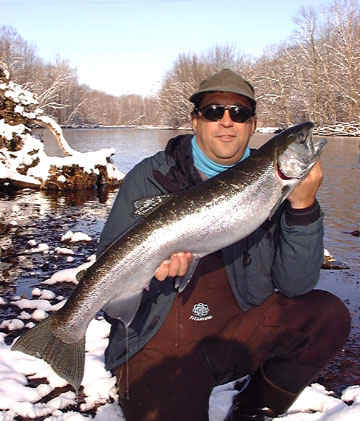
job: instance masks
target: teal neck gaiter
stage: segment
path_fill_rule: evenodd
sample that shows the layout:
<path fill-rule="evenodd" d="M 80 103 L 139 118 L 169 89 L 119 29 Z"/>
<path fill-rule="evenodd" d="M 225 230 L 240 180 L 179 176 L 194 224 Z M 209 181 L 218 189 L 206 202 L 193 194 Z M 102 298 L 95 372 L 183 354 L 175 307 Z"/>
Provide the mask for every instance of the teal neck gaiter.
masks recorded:
<path fill-rule="evenodd" d="M 200 149 L 196 140 L 196 136 L 193 136 L 192 141 L 192 151 L 194 164 L 197 169 L 203 173 L 209 178 L 210 178 L 230 168 L 236 164 L 230 165 L 223 165 L 215 162 L 207 157 L 205 153 Z M 250 156 L 250 150 L 248 145 L 240 161 L 245 159 Z"/>

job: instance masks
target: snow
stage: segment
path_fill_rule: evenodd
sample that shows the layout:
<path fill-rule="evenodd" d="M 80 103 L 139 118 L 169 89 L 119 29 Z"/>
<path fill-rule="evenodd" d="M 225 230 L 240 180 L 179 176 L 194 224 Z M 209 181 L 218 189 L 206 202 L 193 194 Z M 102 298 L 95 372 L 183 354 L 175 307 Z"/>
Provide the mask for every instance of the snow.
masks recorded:
<path fill-rule="evenodd" d="M 6 328 L 11 331 L 24 328 L 25 325 L 23 321 L 18 319 L 11 319 L 9 320 L 4 320 L 0 325 L 0 329 L 2 329 Z"/>
<path fill-rule="evenodd" d="M 55 248 L 55 250 L 56 254 L 67 255 L 72 255 L 74 254 L 73 250 L 72 250 L 68 248 L 60 247 L 59 247 Z"/>
<path fill-rule="evenodd" d="M 92 255 L 88 257 L 88 261 L 77 267 L 68 269 L 64 269 L 54 273 L 50 278 L 42 282 L 42 284 L 53 285 L 57 283 L 64 282 L 69 282 L 77 284 L 78 282 L 76 275 L 81 272 L 85 270 L 89 267 L 94 263 L 96 259 L 96 255 Z"/>
<path fill-rule="evenodd" d="M 19 136 L 25 134 L 26 127 L 22 124 L 11 126 L 7 124 L 6 124 L 4 119 L 0 119 L 0 136 L 4 136 L 7 140 L 11 140 L 12 139 L 14 134 Z"/>
<path fill-rule="evenodd" d="M 257 132 L 265 134 L 270 134 L 268 133 L 272 134 L 277 130 L 280 128 L 276 127 L 258 127 L 256 130 Z"/>
<path fill-rule="evenodd" d="M 7 98 L 11 99 L 14 102 L 18 104 L 29 105 L 31 104 L 36 105 L 38 104 L 37 100 L 34 97 L 32 93 L 24 89 L 19 85 L 13 82 L 14 81 L 9 81 L 7 85 L 5 85 L 7 89 L 6 90 L 4 94 Z"/>
<path fill-rule="evenodd" d="M 86 333 L 86 350 L 85 371 L 83 383 L 85 399 L 79 405 L 75 392 L 67 390 L 50 400 L 39 401 L 53 392 L 55 388 L 66 386 L 66 381 L 55 374 L 48 364 L 41 360 L 16 351 L 10 351 L 10 345 L 5 344 L 5 339 L 8 334 L 24 328 L 24 320 L 40 320 L 47 317 L 48 312 L 56 311 L 64 304 L 65 300 L 48 289 L 34 288 L 32 292 L 33 300 L 13 296 L 11 303 L 19 308 L 18 318 L 2 321 L 0 329 L 9 333 L 0 332 L 0 421 L 12 421 L 19 417 L 37 418 L 43 417 L 45 421 L 124 421 L 118 401 L 114 377 L 104 367 L 104 352 L 107 345 L 110 326 L 102 317 L 92 320 Z M 347 387 L 339 398 L 319 384 L 312 384 L 304 390 L 286 414 L 273 420 L 285 421 L 360 421 L 360 384 Z M 229 403 L 234 393 L 230 384 L 212 390 L 211 401 L 212 415 L 210 421 L 219 421 L 223 419 L 221 414 Z M 51 278 L 51 284 L 70 281 L 76 283 L 76 274 L 95 262 L 95 256 L 91 256 L 90 260 L 76 268 L 64 270 L 54 273 Z M 47 378 L 48 384 L 42 383 L 34 387 L 30 380 Z M 58 304 L 51 304 L 48 300 L 56 300 Z M 5 300 L 0 300 L 0 305 L 6 305 Z M 31 321 L 27 326 L 35 325 Z M 24 311 L 28 309 L 31 313 Z"/>
<path fill-rule="evenodd" d="M 44 145 L 41 141 L 30 134 L 30 129 L 23 124 L 13 125 L 7 124 L 4 119 L 0 119 L 0 136 L 10 141 L 15 138 L 21 139 L 21 149 L 16 151 L 10 151 L 5 147 L 0 148 L 0 179 L 18 182 L 40 187 L 49 178 L 51 169 L 55 167 L 61 170 L 65 166 L 78 166 L 85 172 L 89 174 L 99 174 L 98 166 L 105 166 L 109 177 L 113 180 L 120 180 L 125 176 L 114 165 L 109 162 L 110 158 L 115 152 L 114 148 L 109 148 L 96 151 L 81 153 L 71 148 L 65 139 L 60 126 L 52 119 L 42 115 L 43 111 L 39 107 L 29 112 L 29 107 L 35 107 L 38 103 L 33 94 L 10 80 L 9 82 L 0 84 L 0 89 L 4 91 L 4 95 L 16 104 L 14 111 L 25 118 L 34 119 L 36 123 L 40 121 L 58 136 L 63 151 L 70 156 L 62 157 L 50 157 L 45 153 Z M 56 178 L 59 183 L 65 183 L 66 179 L 62 174 Z M 26 176 L 21 173 L 23 168 L 27 168 Z"/>
<path fill-rule="evenodd" d="M 49 248 L 48 244 L 44 243 L 40 243 L 37 247 L 32 248 L 26 252 L 30 254 L 35 253 L 47 253 L 49 252 Z"/>
<path fill-rule="evenodd" d="M 44 403 L 38 402 L 56 389 L 54 388 L 66 386 L 66 381 L 56 375 L 48 364 L 41 360 L 16 351 L 10 351 L 10 345 L 5 344 L 6 333 L 0 332 L 0 420 L 12 421 L 17 417 L 27 417 L 31 418 L 46 417 L 46 421 L 53 420 L 59 421 L 66 420 L 77 420 L 81 421 L 94 419 L 98 421 L 107 420 L 122 420 L 121 410 L 118 404 L 114 377 L 104 369 L 104 352 L 108 339 L 110 325 L 102 318 L 92 320 L 87 332 L 85 372 L 83 383 L 85 396 L 84 401 L 79 406 L 76 394 L 72 391 L 66 391 Z M 47 289 L 33 288 L 32 296 L 41 298 L 29 300 L 14 296 L 11 303 L 22 309 L 34 309 L 31 315 L 24 311 L 19 312 L 18 318 L 4 321 L 0 324 L 0 329 L 11 332 L 24 328 L 24 323 L 21 319 L 41 320 L 49 315 L 44 311 L 55 311 L 63 305 L 64 300 L 54 306 L 48 301 L 59 297 L 53 292 Z M 42 382 L 35 387 L 31 386 L 30 381 L 34 379 L 43 379 L 47 379 L 48 384 Z M 95 418 L 85 414 L 100 405 Z M 68 412 L 68 408 L 72 408 L 78 407 L 77 412 Z M 81 266 L 89 266 L 89 262 Z M 3 300 L 0 304 L 5 305 Z"/>
<path fill-rule="evenodd" d="M 76 232 L 74 233 L 70 230 L 69 230 L 61 237 L 61 241 L 66 242 L 66 241 L 73 242 L 87 241 L 91 241 L 91 236 L 90 238 L 87 234 L 80 232 Z"/>

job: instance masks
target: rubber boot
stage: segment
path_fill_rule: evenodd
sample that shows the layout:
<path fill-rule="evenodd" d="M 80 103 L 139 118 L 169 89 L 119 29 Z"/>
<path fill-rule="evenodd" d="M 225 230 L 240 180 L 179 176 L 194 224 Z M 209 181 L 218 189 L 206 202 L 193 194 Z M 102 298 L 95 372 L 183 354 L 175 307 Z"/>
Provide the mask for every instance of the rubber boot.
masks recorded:
<path fill-rule="evenodd" d="M 267 419 L 275 417 L 285 412 L 292 404 L 300 393 L 293 393 L 285 390 L 276 385 L 265 375 L 261 366 L 252 377 L 246 389 L 235 396 L 230 414 L 226 421 L 263 421 Z"/>

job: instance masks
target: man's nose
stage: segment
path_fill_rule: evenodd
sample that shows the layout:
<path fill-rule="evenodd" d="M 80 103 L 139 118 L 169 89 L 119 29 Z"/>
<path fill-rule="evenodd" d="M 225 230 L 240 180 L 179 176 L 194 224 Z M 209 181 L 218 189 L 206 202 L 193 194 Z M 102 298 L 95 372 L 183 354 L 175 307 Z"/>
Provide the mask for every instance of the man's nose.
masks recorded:
<path fill-rule="evenodd" d="M 219 120 L 220 124 L 222 124 L 224 126 L 232 126 L 234 123 L 232 119 L 231 120 L 230 112 L 229 110 L 225 110 L 224 114 L 221 120 Z"/>

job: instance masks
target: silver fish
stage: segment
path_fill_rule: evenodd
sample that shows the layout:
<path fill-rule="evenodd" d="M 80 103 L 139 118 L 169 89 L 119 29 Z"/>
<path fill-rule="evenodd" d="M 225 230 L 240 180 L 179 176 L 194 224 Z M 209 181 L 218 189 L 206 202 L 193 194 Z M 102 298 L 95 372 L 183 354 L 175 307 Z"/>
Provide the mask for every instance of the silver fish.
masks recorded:
<path fill-rule="evenodd" d="M 181 251 L 191 251 L 194 257 L 187 274 L 175 283 L 180 292 L 185 288 L 200 258 L 246 237 L 254 231 L 266 220 L 271 217 L 279 206 L 296 186 L 303 179 L 318 160 L 322 150 L 327 141 L 320 138 L 316 143 L 312 136 L 313 123 L 305 122 L 285 130 L 273 137 L 251 156 L 230 169 L 180 194 L 172 194 L 139 201 L 135 204 L 136 213 L 143 216 L 142 220 L 113 243 L 84 274 L 74 292 L 63 307 L 19 338 L 12 348 L 43 359 L 49 363 L 55 371 L 78 390 L 83 377 L 85 350 L 85 335 L 88 325 L 99 310 L 104 309 L 111 317 L 119 319 L 127 326 L 131 323 L 138 309 L 144 289 L 148 286 L 157 267 L 172 254 Z"/>

